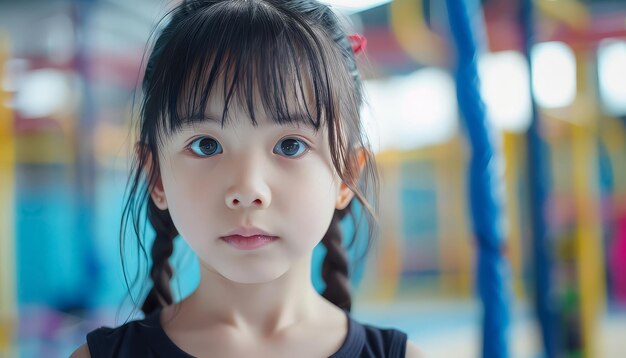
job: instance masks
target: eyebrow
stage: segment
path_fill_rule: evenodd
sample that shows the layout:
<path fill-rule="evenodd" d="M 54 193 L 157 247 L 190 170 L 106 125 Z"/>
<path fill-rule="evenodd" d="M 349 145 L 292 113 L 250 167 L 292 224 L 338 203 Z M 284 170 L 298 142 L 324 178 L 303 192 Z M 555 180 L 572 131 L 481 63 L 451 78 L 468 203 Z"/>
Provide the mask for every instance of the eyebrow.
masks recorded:
<path fill-rule="evenodd" d="M 221 119 L 218 120 L 217 117 L 212 116 L 208 116 L 205 114 L 201 115 L 196 115 L 188 117 L 183 117 L 182 120 L 181 118 L 182 126 L 189 126 L 194 125 L 197 123 L 210 122 L 221 123 Z"/>
<path fill-rule="evenodd" d="M 277 122 L 273 122 L 274 124 L 284 126 L 289 126 L 298 127 L 303 126 L 308 129 L 315 131 L 319 130 L 319 129 L 312 120 L 314 117 L 304 113 L 295 113 L 289 116 L 290 121 L 282 123 Z M 222 120 L 215 116 L 211 115 L 204 114 L 188 117 L 183 118 L 182 122 L 180 129 L 183 130 L 193 128 L 195 125 L 205 123 L 205 122 L 212 123 L 221 124 Z"/>

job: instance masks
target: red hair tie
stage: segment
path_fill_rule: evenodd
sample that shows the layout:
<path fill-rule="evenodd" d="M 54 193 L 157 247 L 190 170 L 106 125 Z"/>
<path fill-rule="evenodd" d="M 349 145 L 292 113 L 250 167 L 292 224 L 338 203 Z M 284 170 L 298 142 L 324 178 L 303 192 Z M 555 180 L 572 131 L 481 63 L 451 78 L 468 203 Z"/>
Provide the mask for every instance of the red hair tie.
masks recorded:
<path fill-rule="evenodd" d="M 354 54 L 357 54 L 365 50 L 367 43 L 367 39 L 363 36 L 359 34 L 350 34 L 349 36 L 348 34 L 348 39 L 352 47 Z"/>

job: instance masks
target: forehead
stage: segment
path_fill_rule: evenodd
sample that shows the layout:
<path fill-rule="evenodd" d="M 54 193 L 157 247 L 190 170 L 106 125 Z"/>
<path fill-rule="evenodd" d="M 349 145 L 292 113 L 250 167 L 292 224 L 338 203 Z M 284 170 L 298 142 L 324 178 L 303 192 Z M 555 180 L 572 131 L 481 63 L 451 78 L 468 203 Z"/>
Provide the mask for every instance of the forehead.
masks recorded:
<path fill-rule="evenodd" d="M 197 81 L 197 76 L 189 75 L 185 80 L 182 90 L 177 99 L 177 115 L 174 119 L 180 126 L 189 127 L 201 122 L 216 122 L 224 126 L 235 120 L 249 120 L 255 126 L 262 122 L 273 123 L 298 127 L 302 126 L 318 130 L 322 127 L 322 119 L 319 103 L 316 99 L 312 82 L 310 77 L 292 73 L 280 74 L 280 78 L 286 83 L 279 87 L 273 79 L 274 86 L 268 86 L 268 82 L 263 80 L 268 74 L 259 69 L 250 69 L 256 75 L 252 78 L 241 78 L 231 72 L 221 71 L 214 81 Z M 204 66 L 211 67 L 211 63 Z"/>

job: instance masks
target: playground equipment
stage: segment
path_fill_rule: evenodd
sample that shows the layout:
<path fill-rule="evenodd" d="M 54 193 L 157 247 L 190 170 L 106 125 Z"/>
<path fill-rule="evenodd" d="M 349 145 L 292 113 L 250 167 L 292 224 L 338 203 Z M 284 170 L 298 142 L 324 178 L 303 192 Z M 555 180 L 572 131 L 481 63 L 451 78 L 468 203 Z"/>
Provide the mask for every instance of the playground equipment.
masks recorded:
<path fill-rule="evenodd" d="M 501 213 L 502 205 L 497 192 L 501 184 L 497 175 L 498 151 L 494 152 L 490 130 L 486 120 L 485 106 L 480 96 L 477 66 L 476 60 L 481 39 L 474 34 L 483 32 L 475 29 L 471 26 L 481 25 L 479 21 L 469 21 L 477 16 L 478 2 L 447 0 L 449 22 L 457 53 L 457 95 L 459 106 L 465 120 L 472 151 L 470 165 L 470 200 L 473 228 L 478 247 L 477 280 L 479 294 L 483 305 L 482 357 L 507 357 L 509 353 L 507 340 L 509 317 L 509 290 L 506 286 L 506 278 L 508 271 L 508 265 L 503 254 L 504 238 Z"/>
<path fill-rule="evenodd" d="M 548 185 L 547 166 L 544 158 L 547 151 L 546 145 L 540 134 L 540 121 L 539 112 L 531 84 L 529 88 L 531 95 L 531 122 L 525 137 L 526 143 L 528 170 L 527 176 L 530 190 L 530 223 L 532 235 L 531 239 L 533 268 L 534 290 L 532 297 L 540 327 L 543 346 L 543 350 L 547 357 L 554 357 L 556 353 L 556 343 L 555 311 L 552 300 L 554 288 L 550 281 L 552 269 L 552 251 L 549 246 L 547 233 L 546 206 L 548 191 Z M 519 15 L 520 29 L 523 34 L 523 49 L 529 69 L 529 83 L 532 83 L 533 66 L 531 60 L 531 50 L 534 39 L 534 10 L 532 0 L 522 0 Z"/>
<path fill-rule="evenodd" d="M 531 241 L 530 260 L 533 270 L 533 287 L 530 294 L 541 326 L 542 350 L 547 357 L 569 354 L 593 356 L 598 352 L 596 338 L 599 315 L 603 306 L 605 287 L 603 236 L 600 200 L 598 141 L 602 130 L 600 122 L 605 116 L 598 107 L 597 89 L 590 85 L 596 81 L 588 76 L 595 63 L 588 61 L 600 40 L 605 37 L 626 35 L 622 32 L 595 33 L 588 8 L 577 0 L 552 2 L 538 1 L 538 8 L 552 23 L 554 32 L 543 35 L 542 41 L 553 39 L 563 41 L 573 47 L 576 58 L 577 88 L 575 102 L 555 112 L 532 104 L 533 121 L 522 143 L 515 134 L 505 133 L 503 145 L 507 165 L 506 170 L 507 195 L 506 212 L 510 230 L 505 234 L 498 232 L 499 213 L 497 199 L 491 191 L 498 187 L 497 181 L 484 185 L 493 179 L 485 162 L 471 162 L 472 176 L 478 174 L 488 178 L 477 186 L 475 177 L 470 177 L 471 191 L 470 196 L 475 233 L 478 241 L 478 286 L 485 308 L 485 320 L 483 328 L 483 356 L 506 356 L 507 287 L 502 282 L 505 264 L 501 252 L 506 234 L 508 252 L 514 270 L 520 266 L 521 241 L 519 216 L 523 216 L 514 186 L 521 180 L 527 181 L 531 197 L 528 210 Z M 484 124 L 484 109 L 474 85 L 477 79 L 472 62 L 481 45 L 473 42 L 472 30 L 462 17 L 480 6 L 470 1 L 460 5 L 456 2 L 447 4 L 451 28 L 459 56 L 459 69 L 457 73 L 457 88 L 468 131 L 475 155 L 488 162 L 492 154 Z M 410 20 L 409 12 L 418 17 L 423 16 L 423 7 L 400 0 L 391 4 L 391 19 L 397 39 L 408 54 L 422 64 L 441 64 L 441 48 L 437 38 L 421 20 Z M 530 54 L 534 38 L 533 6 L 531 1 L 523 0 L 518 3 L 519 29 L 522 35 L 522 48 L 532 72 Z M 441 281 L 449 281 L 445 272 L 451 257 L 445 228 L 439 227 Z M 571 211 L 565 213 L 568 228 L 553 220 L 554 210 L 548 203 L 570 206 Z M 540 133 L 540 113 L 544 120 L 541 124 L 560 127 L 560 137 L 543 137 L 546 133 Z M 604 135 L 610 148 L 615 148 L 622 140 L 615 135 L 624 131 L 620 129 Z M 612 149 L 610 162 L 621 178 L 623 170 L 616 149 Z M 559 176 L 557 186 L 565 180 L 566 187 L 550 190 L 550 170 Z M 399 28 L 401 22 L 422 33 L 411 37 Z M 527 176 L 520 175 L 518 160 L 527 162 Z M 451 220 L 450 212 L 442 209 L 442 202 L 437 200 L 437 210 Z M 418 52 L 425 49 L 433 50 L 431 56 L 420 56 Z M 481 199 L 488 203 L 487 216 L 483 205 L 476 205 Z M 389 162 L 388 154 L 379 155 L 382 163 Z M 515 149 L 525 149 L 525 155 L 515 155 Z M 622 197 L 616 193 L 616 204 Z M 436 189 L 438 200 L 441 190 Z M 474 33 L 481 34 L 482 28 Z"/>

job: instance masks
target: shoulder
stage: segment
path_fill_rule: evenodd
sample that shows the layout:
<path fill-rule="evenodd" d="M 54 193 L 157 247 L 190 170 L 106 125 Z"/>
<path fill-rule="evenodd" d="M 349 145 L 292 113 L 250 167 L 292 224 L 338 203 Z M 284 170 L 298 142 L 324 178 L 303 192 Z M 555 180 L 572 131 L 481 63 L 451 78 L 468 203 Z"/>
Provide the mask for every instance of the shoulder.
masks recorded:
<path fill-rule="evenodd" d="M 89 358 L 91 357 L 87 343 L 83 344 L 74 351 L 70 356 L 70 358 Z"/>
<path fill-rule="evenodd" d="M 422 351 L 412 342 L 407 340 L 405 358 L 421 358 L 425 357 Z"/>
<path fill-rule="evenodd" d="M 360 356 L 375 357 L 393 357 L 404 358 L 407 350 L 407 333 L 394 328 L 377 326 L 368 324 L 362 324 L 351 319 L 351 323 L 353 326 L 353 335 L 363 337 L 355 340 L 361 340 Z"/>
<path fill-rule="evenodd" d="M 75 354 L 83 354 L 88 353 L 88 355 L 77 355 L 74 357 L 109 357 L 116 355 L 114 352 L 127 356 L 144 356 L 149 346 L 149 342 L 154 339 L 154 331 L 159 328 L 145 319 L 128 322 L 116 328 L 102 327 L 89 332 L 86 337 L 87 343 L 76 350 Z"/>
<path fill-rule="evenodd" d="M 368 338 L 367 340 L 369 344 L 375 345 L 376 344 L 380 345 L 385 354 L 386 357 L 417 358 L 423 358 L 424 354 L 415 343 L 409 341 L 406 333 L 397 329 L 389 328 L 380 328 L 369 325 L 364 325 Z"/>

